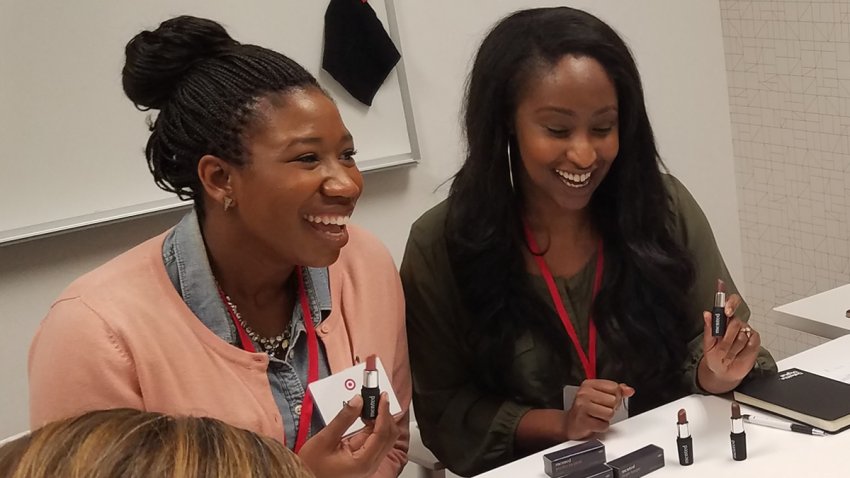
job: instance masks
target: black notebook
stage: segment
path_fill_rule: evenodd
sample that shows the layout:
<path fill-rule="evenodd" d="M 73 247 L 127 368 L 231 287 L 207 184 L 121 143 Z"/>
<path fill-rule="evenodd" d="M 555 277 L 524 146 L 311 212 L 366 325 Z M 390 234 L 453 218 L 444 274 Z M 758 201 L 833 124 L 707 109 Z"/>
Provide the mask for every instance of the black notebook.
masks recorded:
<path fill-rule="evenodd" d="M 792 368 L 770 376 L 756 378 L 739 386 L 734 392 L 734 400 L 758 408 L 831 432 L 836 432 L 850 425 L 850 384 L 828 378 L 798 369 Z"/>

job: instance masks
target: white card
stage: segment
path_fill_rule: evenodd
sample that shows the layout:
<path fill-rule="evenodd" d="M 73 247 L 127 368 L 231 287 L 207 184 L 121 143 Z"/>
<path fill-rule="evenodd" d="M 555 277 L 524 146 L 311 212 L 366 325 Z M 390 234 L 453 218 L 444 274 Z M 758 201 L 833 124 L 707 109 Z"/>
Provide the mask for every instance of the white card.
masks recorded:
<path fill-rule="evenodd" d="M 628 418 L 629 397 L 623 397 L 623 403 L 615 409 L 614 415 L 609 423 L 613 424 Z M 579 386 L 566 385 L 563 390 L 564 410 L 569 410 L 574 402 Z"/>
<path fill-rule="evenodd" d="M 346 402 L 361 392 L 364 371 L 366 366 L 365 361 L 359 364 L 309 384 L 308 389 L 313 397 L 315 407 L 320 413 L 325 423 L 331 421 L 339 412 Z M 390 413 L 394 416 L 402 412 L 401 407 L 391 385 L 387 374 L 379 358 L 375 361 L 379 379 L 380 390 L 388 394 L 390 402 Z M 358 419 L 349 428 L 343 436 L 348 436 L 361 430 L 365 425 L 362 420 Z"/>

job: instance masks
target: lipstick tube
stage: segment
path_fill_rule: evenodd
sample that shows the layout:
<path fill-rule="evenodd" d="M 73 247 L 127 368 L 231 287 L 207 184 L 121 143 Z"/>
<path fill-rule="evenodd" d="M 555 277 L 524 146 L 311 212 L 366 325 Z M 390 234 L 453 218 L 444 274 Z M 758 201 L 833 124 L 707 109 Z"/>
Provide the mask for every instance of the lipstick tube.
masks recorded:
<path fill-rule="evenodd" d="M 363 406 L 360 417 L 364 420 L 373 420 L 377 418 L 378 414 L 378 405 L 381 393 L 379 386 L 379 377 L 376 365 L 376 355 L 369 355 L 366 360 L 366 366 L 364 373 L 363 384 L 361 388 L 361 394 L 363 401 Z"/>
<path fill-rule="evenodd" d="M 677 426 L 678 430 L 677 443 L 677 451 L 680 465 L 685 466 L 693 464 L 693 441 L 689 429 L 686 413 L 684 409 L 680 409 L 678 413 L 678 419 Z"/>
<path fill-rule="evenodd" d="M 717 284 L 717 289 L 712 310 L 711 325 L 712 336 L 717 337 L 722 337 L 725 335 L 727 326 L 727 317 L 725 313 L 726 298 L 725 289 L 725 285 L 722 280 L 718 279 Z"/>
<path fill-rule="evenodd" d="M 733 460 L 738 461 L 746 460 L 747 456 L 747 452 L 746 435 L 744 430 L 743 419 L 740 410 L 740 405 L 736 402 L 732 402 L 731 430 L 730 437 L 732 454 Z"/>

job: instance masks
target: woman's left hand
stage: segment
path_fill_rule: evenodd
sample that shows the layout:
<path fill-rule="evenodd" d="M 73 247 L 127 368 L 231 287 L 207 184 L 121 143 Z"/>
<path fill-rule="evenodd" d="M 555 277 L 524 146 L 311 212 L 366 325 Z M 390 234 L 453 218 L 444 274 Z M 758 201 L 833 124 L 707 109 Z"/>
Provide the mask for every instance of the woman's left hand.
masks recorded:
<path fill-rule="evenodd" d="M 733 294 L 728 297 L 725 308 L 725 313 L 728 318 L 726 333 L 723 337 L 712 337 L 711 332 L 711 312 L 704 311 L 703 355 L 698 370 L 698 382 L 703 389 L 711 393 L 725 393 L 735 388 L 752 369 L 756 361 L 760 348 L 760 337 L 757 331 L 739 319 L 735 318 L 734 314 L 743 299 L 737 294 Z"/>
<path fill-rule="evenodd" d="M 401 432 L 389 411 L 389 397 L 384 391 L 381 395 L 378 406 L 378 417 L 374 422 L 367 425 L 366 429 L 351 439 L 342 439 L 345 432 L 360 416 L 363 404 L 362 397 L 358 394 L 348 401 L 339 413 L 320 431 L 306 441 L 298 454 L 300 458 L 317 478 L 361 478 L 371 476 L 376 472 L 382 461 L 393 447 Z"/>

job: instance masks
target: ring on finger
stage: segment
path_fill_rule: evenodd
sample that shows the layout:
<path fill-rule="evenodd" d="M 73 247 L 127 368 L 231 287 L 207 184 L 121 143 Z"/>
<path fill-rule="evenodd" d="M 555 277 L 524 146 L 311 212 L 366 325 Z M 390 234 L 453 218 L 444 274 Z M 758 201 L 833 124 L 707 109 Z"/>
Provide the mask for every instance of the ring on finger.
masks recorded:
<path fill-rule="evenodd" d="M 747 326 L 741 329 L 741 331 L 746 335 L 748 339 L 751 337 L 753 331 L 751 327 Z"/>

